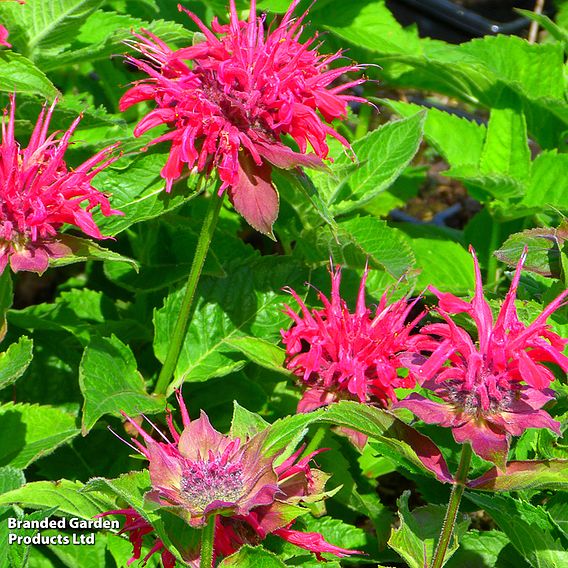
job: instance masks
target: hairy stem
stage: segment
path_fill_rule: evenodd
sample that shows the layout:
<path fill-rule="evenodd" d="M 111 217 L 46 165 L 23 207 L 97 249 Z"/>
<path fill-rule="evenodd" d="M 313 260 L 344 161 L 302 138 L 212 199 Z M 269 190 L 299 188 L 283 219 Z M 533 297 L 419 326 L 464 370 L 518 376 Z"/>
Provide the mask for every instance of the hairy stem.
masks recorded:
<path fill-rule="evenodd" d="M 219 215 L 223 199 L 214 192 L 209 199 L 210 200 L 198 240 L 184 295 L 164 364 L 160 372 L 155 389 L 155 394 L 162 394 L 166 393 L 178 361 L 180 353 L 187 330 L 194 297 L 197 286 L 215 229 Z"/>
<path fill-rule="evenodd" d="M 461 499 L 464 491 L 472 455 L 472 450 L 469 443 L 464 443 L 462 451 L 460 461 L 455 478 L 455 483 L 452 489 L 440 536 L 433 557 L 431 568 L 442 568 L 447 550 L 453 533 Z"/>
<path fill-rule="evenodd" d="M 487 267 L 487 282 L 490 288 L 495 291 L 497 287 L 497 259 L 494 254 L 500 244 L 501 234 L 501 223 L 492 215 L 492 220 Z"/>
<path fill-rule="evenodd" d="M 212 513 L 209 517 L 207 524 L 202 531 L 202 535 L 200 557 L 200 568 L 212 568 L 213 564 L 214 540 L 215 533 L 216 515 Z"/>

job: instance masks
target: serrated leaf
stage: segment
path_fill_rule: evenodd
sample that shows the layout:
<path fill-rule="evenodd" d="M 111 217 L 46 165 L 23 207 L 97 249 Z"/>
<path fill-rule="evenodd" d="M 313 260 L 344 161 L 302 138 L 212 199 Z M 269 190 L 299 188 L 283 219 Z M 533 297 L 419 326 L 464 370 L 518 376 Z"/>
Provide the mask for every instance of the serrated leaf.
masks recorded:
<path fill-rule="evenodd" d="M 527 256 L 523 268 L 528 271 L 550 277 L 560 278 L 561 274 L 561 251 L 568 236 L 567 226 L 564 224 L 557 228 L 544 228 L 530 229 L 510 235 L 505 242 L 494 254 L 501 261 L 510 266 L 516 266 L 521 255 L 527 246 Z"/>
<path fill-rule="evenodd" d="M 410 568 L 423 568 L 430 565 L 436 543 L 443 525 L 446 507 L 435 505 L 429 505 L 417 508 L 410 512 L 408 505 L 410 491 L 405 491 L 397 501 L 400 526 L 392 531 L 388 544 L 402 556 Z M 460 539 L 466 532 L 470 521 L 465 515 L 461 515 L 456 522 L 453 535 L 445 556 L 445 562 L 455 553 L 458 548 Z"/>
<path fill-rule="evenodd" d="M 17 343 L 10 345 L 6 351 L 0 354 L 0 389 L 5 387 L 16 381 L 24 373 L 32 359 L 33 355 L 33 341 L 26 336 L 22 336 Z"/>
<path fill-rule="evenodd" d="M 183 381 L 196 382 L 227 375 L 244 367 L 245 360 L 238 349 L 230 345 L 229 341 L 241 337 L 259 336 L 268 341 L 279 337 L 279 330 L 287 324 L 287 317 L 279 308 L 288 296 L 279 291 L 285 285 L 293 286 L 305 280 L 305 273 L 296 262 L 266 257 L 261 257 L 227 271 L 227 279 L 202 278 L 200 284 L 191 323 L 186 336 L 175 373 L 175 380 L 170 389 L 180 385 Z M 160 361 L 164 360 L 182 299 L 183 289 L 179 288 L 167 297 L 163 307 L 153 313 L 155 330 L 154 351 Z"/>
<path fill-rule="evenodd" d="M 9 465 L 22 469 L 41 457 L 50 454 L 59 446 L 68 442 L 80 432 L 75 425 L 75 417 L 59 409 L 47 406 L 8 403 L 0 406 L 0 465 Z"/>
<path fill-rule="evenodd" d="M 186 188 L 175 186 L 169 194 L 165 192 L 165 181 L 159 174 L 165 162 L 167 154 L 141 154 L 130 161 L 126 157 L 101 171 L 93 180 L 93 185 L 102 191 L 112 193 L 112 207 L 124 212 L 124 216 L 105 217 L 97 211 L 93 216 L 103 235 L 114 236 L 135 223 L 157 217 L 178 207 L 196 196 L 196 192 Z"/>
<path fill-rule="evenodd" d="M 423 110 L 427 110 L 426 120 L 424 124 L 424 136 L 451 166 L 470 165 L 478 165 L 480 160 L 486 135 L 486 126 L 436 108 L 429 108 L 414 104 L 388 99 L 380 99 L 381 103 L 388 106 L 402 117 L 410 117 Z"/>
<path fill-rule="evenodd" d="M 341 155 L 332 171 L 338 171 L 339 182 L 334 184 L 333 178 L 328 178 L 328 187 L 326 191 L 327 202 L 332 212 L 337 215 L 347 213 L 362 206 L 390 187 L 408 165 L 416 153 L 422 138 L 424 123 L 426 112 L 419 112 L 408 118 L 388 123 L 353 143 L 353 151 L 357 160 L 357 166 L 348 172 L 349 159 L 345 154 Z"/>
<path fill-rule="evenodd" d="M 268 551 L 260 546 L 253 547 L 246 544 L 237 552 L 224 559 L 219 565 L 219 568 L 284 568 L 287 566 L 273 553 Z"/>
<path fill-rule="evenodd" d="M 69 254 L 61 257 L 50 259 L 50 267 L 57 267 L 65 266 L 79 262 L 91 260 L 126 263 L 136 272 L 139 270 L 138 263 L 132 259 L 102 247 L 95 242 L 88 239 L 77 237 L 70 235 L 63 235 L 57 240 L 70 249 Z"/>
<path fill-rule="evenodd" d="M 89 480 L 81 489 L 81 494 L 87 496 L 92 494 L 99 495 L 112 496 L 112 503 L 117 499 L 126 503 L 135 509 L 144 517 L 148 519 L 148 515 L 144 508 L 144 496 L 151 488 L 151 483 L 148 470 L 144 470 L 127 473 L 115 479 L 108 479 L 100 477 L 96 477 Z"/>
<path fill-rule="evenodd" d="M 536 208 L 541 210 L 547 205 L 564 210 L 568 209 L 568 155 L 554 152 L 543 152 L 532 162 L 531 173 L 531 178 L 521 205 L 530 208 Z"/>
<path fill-rule="evenodd" d="M 108 338 L 93 337 L 84 352 L 79 369 L 79 384 L 85 400 L 83 405 L 82 428 L 83 436 L 87 433 L 101 417 L 107 414 L 119 415 L 121 411 L 134 417 L 143 413 L 155 413 L 164 410 L 164 400 L 160 397 L 150 396 L 146 391 L 143 376 L 138 372 L 136 360 L 129 347 L 125 345 L 114 335 Z"/>
<path fill-rule="evenodd" d="M 262 417 L 255 413 L 251 412 L 239 405 L 237 401 L 234 401 L 233 406 L 233 415 L 231 423 L 230 436 L 234 438 L 241 438 L 242 441 L 247 438 L 251 438 L 256 434 L 269 426 L 269 423 L 265 421 Z"/>
<path fill-rule="evenodd" d="M 502 495 L 488 495 L 466 492 L 467 498 L 488 513 L 507 536 L 518 551 L 534 568 L 559 568 L 568 564 L 568 553 L 560 540 L 560 532 L 547 512 L 541 507 Z"/>
<path fill-rule="evenodd" d="M 50 100 L 57 96 L 60 93 L 43 72 L 28 59 L 20 54 L 7 50 L 0 50 L 0 91 L 9 93 L 18 92 L 33 94 L 38 95 Z"/>
<path fill-rule="evenodd" d="M 339 222 L 337 236 L 331 235 L 326 231 L 320 230 L 306 234 L 298 245 L 309 260 L 319 261 L 327 259 L 331 256 L 336 263 L 346 267 L 363 268 L 368 260 L 370 267 L 384 270 L 391 275 L 394 279 L 398 279 L 410 270 L 415 262 L 415 258 L 407 243 L 397 230 L 390 227 L 383 221 L 370 216 L 363 216 Z"/>
<path fill-rule="evenodd" d="M 27 45 L 30 52 L 40 51 L 54 55 L 62 50 L 78 32 L 81 26 L 92 12 L 102 5 L 103 0 L 27 0 L 25 7 L 28 14 L 21 16 L 28 21 L 27 32 Z"/>
<path fill-rule="evenodd" d="M 91 520 L 97 514 L 113 509 L 116 505 L 114 499 L 110 499 L 100 492 L 83 492 L 85 485 L 80 482 L 74 482 L 64 479 L 57 481 L 43 481 L 28 483 L 21 487 L 0 495 L 0 505 L 6 505 L 17 504 L 24 508 L 45 509 L 57 507 L 57 514 Z"/>
<path fill-rule="evenodd" d="M 0 495 L 16 489 L 24 485 L 25 481 L 25 477 L 23 471 L 19 469 L 9 466 L 0 467 Z"/>
<path fill-rule="evenodd" d="M 509 102 L 509 108 L 492 108 L 487 129 L 487 134 L 479 165 L 481 174 L 490 174 L 495 173 L 513 178 L 522 181 L 528 178 L 531 165 L 530 151 L 528 145 L 526 120 L 523 113 L 518 110 L 520 105 Z M 496 101 L 496 104 L 503 104 L 502 102 Z"/>
<path fill-rule="evenodd" d="M 568 460 L 558 459 L 554 460 L 533 460 L 508 462 L 504 473 L 493 467 L 480 477 L 468 482 L 468 487 L 479 490 L 492 492 L 530 490 L 542 490 L 547 489 L 564 491 L 568 489 Z"/>

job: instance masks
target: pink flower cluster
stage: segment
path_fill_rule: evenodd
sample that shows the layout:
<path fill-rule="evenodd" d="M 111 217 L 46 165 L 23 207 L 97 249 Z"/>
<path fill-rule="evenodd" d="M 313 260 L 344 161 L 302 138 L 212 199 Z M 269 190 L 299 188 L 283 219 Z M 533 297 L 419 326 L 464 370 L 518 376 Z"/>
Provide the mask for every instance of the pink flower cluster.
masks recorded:
<path fill-rule="evenodd" d="M 48 134 L 49 125 L 56 103 L 41 112 L 26 148 L 22 148 L 15 138 L 15 96 L 10 96 L 10 109 L 4 111 L 2 122 L 0 152 L 0 274 L 9 263 L 13 271 L 27 270 L 42 273 L 47 269 L 50 258 L 64 256 L 71 251 L 59 238 L 59 229 L 64 224 L 75 226 L 89 236 L 99 239 L 103 237 L 92 217 L 92 209 L 99 206 L 104 215 L 122 214 L 111 208 L 107 196 L 91 186 L 92 177 L 118 158 L 112 155 L 116 146 L 107 147 L 76 168 L 68 169 L 64 158 L 70 139 L 80 120 L 79 116 L 61 137 L 56 139 L 56 134 Z"/>
<path fill-rule="evenodd" d="M 230 22 L 224 26 L 214 19 L 210 30 L 192 13 L 179 6 L 198 26 L 203 36 L 198 43 L 174 51 L 159 38 L 147 31 L 135 35 L 138 41 L 132 44 L 144 57 L 129 59 L 149 77 L 140 81 L 121 98 L 120 105 L 122 111 L 141 101 L 153 100 L 157 107 L 143 118 L 134 131 L 137 136 L 159 125 L 167 125 L 169 130 L 152 142 L 171 141 L 169 159 L 162 172 L 168 190 L 181 175 L 184 164 L 201 172 L 216 170 L 222 182 L 220 193 L 228 189 L 230 199 L 237 211 L 257 230 L 270 234 L 278 214 L 279 196 L 271 181 L 271 167 L 288 168 L 299 166 L 320 167 L 328 154 L 326 138 L 329 134 L 350 146 L 329 124 L 332 120 L 347 118 L 347 101 L 364 100 L 342 92 L 361 83 L 360 79 L 330 87 L 341 75 L 359 68 L 352 65 L 330 69 L 330 65 L 341 56 L 341 52 L 330 55 L 318 54 L 314 37 L 301 43 L 302 23 L 306 13 L 294 20 L 293 13 L 300 0 L 294 0 L 278 25 L 267 29 L 265 18 L 256 14 L 256 1 L 252 0 L 248 21 L 239 21 L 234 0 L 230 0 Z M 299 152 L 293 150 L 283 142 L 287 134 L 296 142 Z M 309 145 L 315 153 L 306 154 Z"/>
<path fill-rule="evenodd" d="M 331 553 L 340 557 L 358 552 L 341 548 L 326 542 L 320 534 L 298 531 L 291 528 L 301 510 L 297 507 L 307 500 L 312 503 L 323 499 L 327 476 L 309 465 L 319 450 L 301 458 L 302 448 L 278 465 L 274 463 L 276 455 L 266 456 L 263 451 L 266 434 L 261 432 L 246 440 L 223 435 L 213 429 L 207 417 L 203 412 L 199 419 L 191 421 L 181 395 L 177 393 L 184 430 L 178 432 L 169 413 L 168 418 L 169 431 L 173 441 L 154 439 L 133 420 L 125 415 L 127 419 L 144 440 L 144 444 L 133 438 L 134 445 L 148 460 L 152 489 L 145 495 L 147 499 L 169 509 L 195 528 L 202 528 L 210 515 L 217 513 L 214 542 L 216 556 L 228 556 L 245 544 L 257 544 L 270 534 L 274 534 L 321 557 L 321 553 Z M 132 509 L 108 512 L 104 515 L 117 514 L 125 515 L 127 520 L 122 532 L 128 532 L 134 547 L 133 561 L 140 557 L 143 536 L 152 532 L 151 526 Z M 192 566 L 199 566 L 199 547 L 186 551 L 184 560 Z M 160 551 L 164 560 L 165 549 L 162 541 L 157 539 L 146 559 L 154 553 Z M 173 566 L 171 557 L 166 555 L 166 566 Z"/>
<path fill-rule="evenodd" d="M 417 301 L 410 302 L 405 299 L 389 304 L 387 293 L 383 295 L 374 313 L 365 305 L 365 285 L 367 274 L 366 269 L 361 281 L 355 311 L 351 313 L 346 303 L 340 296 L 341 268 L 331 272 L 332 287 L 330 301 L 322 292 L 317 293 L 324 308 L 309 310 L 294 290 L 287 289 L 301 308 L 301 316 L 286 305 L 286 312 L 295 323 L 287 330 L 282 330 L 282 341 L 286 348 L 286 367 L 300 378 L 305 391 L 298 407 L 299 412 L 305 412 L 344 398 L 375 403 L 385 406 L 397 399 L 394 389 L 399 387 L 412 388 L 415 383 L 411 375 L 403 376 L 398 372 L 405 367 L 400 357 L 412 348 L 413 340 L 411 333 L 424 314 L 423 312 L 412 319 L 410 315 Z"/>
<path fill-rule="evenodd" d="M 416 302 L 398 301 L 388 306 L 386 295 L 382 297 L 374 316 L 365 305 L 365 273 L 361 282 L 355 312 L 351 313 L 339 293 L 340 269 L 332 273 L 331 301 L 319 292 L 323 308 L 310 310 L 293 290 L 289 290 L 301 308 L 301 316 L 286 306 L 286 312 L 294 322 L 290 328 L 281 332 L 287 355 L 286 366 L 300 378 L 305 391 L 297 409 L 304 412 L 343 398 L 351 398 L 363 402 L 408 409 L 425 422 L 451 428 L 457 443 L 469 442 L 477 454 L 503 468 L 506 462 L 511 436 L 519 436 L 528 428 L 547 428 L 558 434 L 560 425 L 541 408 L 555 396 L 549 385 L 554 379 L 553 373 L 545 364 L 554 364 L 568 372 L 568 358 L 562 353 L 568 341 L 552 331 L 546 322 L 549 316 L 567 302 L 568 290 L 563 292 L 543 310 L 529 326 L 519 320 L 515 305 L 516 294 L 526 253 L 521 256 L 509 290 L 496 318 L 483 294 L 483 286 L 478 262 L 472 250 L 476 276 L 475 295 L 469 302 L 431 287 L 431 292 L 440 300 L 436 311 L 444 321 L 416 328 L 424 313 L 412 318 L 410 313 Z M 415 386 L 415 379 L 423 389 L 431 392 L 433 399 L 415 392 L 398 402 L 394 388 Z M 467 314 L 478 329 L 474 337 L 450 317 L 455 314 Z M 401 369 L 407 369 L 407 376 L 401 377 Z"/>

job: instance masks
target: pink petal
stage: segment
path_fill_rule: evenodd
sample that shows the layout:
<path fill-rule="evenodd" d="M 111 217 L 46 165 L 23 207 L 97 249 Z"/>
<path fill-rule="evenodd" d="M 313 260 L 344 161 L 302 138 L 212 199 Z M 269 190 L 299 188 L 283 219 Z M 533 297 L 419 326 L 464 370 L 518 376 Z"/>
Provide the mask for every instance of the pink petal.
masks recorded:
<path fill-rule="evenodd" d="M 320 533 L 298 531 L 287 529 L 277 529 L 274 534 L 293 544 L 316 554 L 319 561 L 323 560 L 321 553 L 331 553 L 338 557 L 343 557 L 355 554 L 364 554 L 361 551 L 345 549 L 328 543 Z"/>

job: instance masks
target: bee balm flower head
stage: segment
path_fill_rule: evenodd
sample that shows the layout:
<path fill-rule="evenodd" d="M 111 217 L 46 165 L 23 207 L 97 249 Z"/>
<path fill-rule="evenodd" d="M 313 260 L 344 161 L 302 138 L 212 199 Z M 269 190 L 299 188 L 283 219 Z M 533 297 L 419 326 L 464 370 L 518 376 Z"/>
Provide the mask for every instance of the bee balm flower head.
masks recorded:
<path fill-rule="evenodd" d="M 135 446 L 148 460 L 152 489 L 146 497 L 180 516 L 195 528 L 202 528 L 211 514 L 220 513 L 216 519 L 214 546 L 216 555 L 228 556 L 245 544 L 257 544 L 271 533 L 319 555 L 328 552 L 340 556 L 356 553 L 327 543 L 319 533 L 305 533 L 290 528 L 301 511 L 298 506 L 305 502 L 314 502 L 324 498 L 323 489 L 327 476 L 309 465 L 316 452 L 300 458 L 303 448 L 276 466 L 276 455 L 266 456 L 262 450 L 266 435 L 261 432 L 248 439 L 225 436 L 215 430 L 203 412 L 198 420 L 190 420 L 183 399 L 178 394 L 184 428 L 181 433 L 176 429 L 169 414 L 168 421 L 171 439 L 155 440 L 133 420 L 126 417 L 142 437 L 144 444 L 134 439 Z M 198 565 L 199 550 L 186 551 L 190 565 Z M 131 532 L 131 540 L 137 546 L 141 538 L 138 532 Z M 140 520 L 131 527 L 142 527 L 148 532 L 147 524 Z M 124 511 L 111 511 L 105 514 L 125 514 Z M 156 546 L 163 547 L 163 542 L 157 541 Z M 133 531 L 125 526 L 125 531 Z"/>
<path fill-rule="evenodd" d="M 332 283 L 331 300 L 318 293 L 324 308 L 309 310 L 293 289 L 288 290 L 301 308 L 301 316 L 286 306 L 286 312 L 294 322 L 291 328 L 281 332 L 287 355 L 286 367 L 297 375 L 307 387 L 299 406 L 299 411 L 305 412 L 343 398 L 350 398 L 365 402 L 378 402 L 384 406 L 396 399 L 394 388 L 414 386 L 414 379 L 401 377 L 397 371 L 404 366 L 398 357 L 410 348 L 413 340 L 410 334 L 422 314 L 407 324 L 406 322 L 415 303 L 404 299 L 388 305 L 387 292 L 382 297 L 374 314 L 365 304 L 365 294 L 366 270 L 361 281 L 355 312 L 351 313 L 346 303 L 340 296 L 341 269 L 331 272 Z"/>
<path fill-rule="evenodd" d="M 69 248 L 59 239 L 58 230 L 64 224 L 75 226 L 89 236 L 99 239 L 103 237 L 92 217 L 92 209 L 99 205 L 103 215 L 122 214 L 111 208 L 107 197 L 92 186 L 91 181 L 96 174 L 117 158 L 111 156 L 115 146 L 109 146 L 73 170 L 68 168 L 64 158 L 71 137 L 81 118 L 75 120 L 67 131 L 58 140 L 55 133 L 48 135 L 49 124 L 56 102 L 47 110 L 43 107 L 26 149 L 21 147 L 14 137 L 15 119 L 15 97 L 11 96 L 9 109 L 4 111 L 2 122 L 2 140 L 0 146 L 0 274 L 8 264 L 14 272 L 23 270 L 41 273 L 47 269 L 50 258 L 64 256 L 69 253 Z"/>
<path fill-rule="evenodd" d="M 288 168 L 299 166 L 319 167 L 328 154 L 327 134 L 337 138 L 348 148 L 349 143 L 328 124 L 334 119 L 347 117 L 347 101 L 363 99 L 341 93 L 348 88 L 361 83 L 362 79 L 331 87 L 332 83 L 346 72 L 359 69 L 353 65 L 330 69 L 330 64 L 341 56 L 340 52 L 330 55 L 319 54 L 312 38 L 301 43 L 302 21 L 306 14 L 294 19 L 292 15 L 300 0 L 294 0 L 279 24 L 267 28 L 265 18 L 256 14 L 255 0 L 251 1 L 249 21 L 239 21 L 234 0 L 230 0 L 230 21 L 226 26 L 213 19 L 210 30 L 195 15 L 181 7 L 202 31 L 199 43 L 174 51 L 156 36 L 144 30 L 133 45 L 144 57 L 128 59 L 149 76 L 135 85 L 120 100 L 121 111 L 143 100 L 152 100 L 157 106 L 137 126 L 134 134 L 139 135 L 158 125 L 166 124 L 170 130 L 152 142 L 171 141 L 170 156 L 162 172 L 168 192 L 174 180 L 180 177 L 184 164 L 205 173 L 215 168 L 222 182 L 220 193 L 227 189 L 233 206 L 257 230 L 269 234 L 278 213 L 279 195 L 271 182 L 271 167 Z M 288 134 L 296 143 L 300 152 L 293 151 L 282 140 Z M 306 153 L 311 145 L 314 153 Z"/>
<path fill-rule="evenodd" d="M 454 439 L 459 443 L 470 442 L 474 451 L 482 457 L 504 468 L 511 436 L 519 436 L 528 428 L 548 428 L 559 434 L 559 423 L 552 419 L 541 407 L 553 397 L 553 392 L 547 388 L 555 377 L 543 363 L 555 363 L 566 372 L 568 368 L 568 358 L 561 353 L 568 341 L 551 331 L 546 322 L 547 318 L 564 303 L 568 289 L 546 307 L 529 326 L 523 324 L 518 318 L 515 305 L 516 293 L 526 253 L 521 256 L 509 290 L 496 318 L 483 294 L 482 279 L 475 254 L 472 250 L 475 265 L 476 281 L 475 294 L 470 302 L 431 288 L 439 300 L 439 312 L 446 322 L 425 326 L 420 332 L 425 335 L 418 348 L 431 354 L 428 359 L 418 361 L 411 368 L 422 384 L 442 401 L 437 402 L 414 393 L 396 405 L 410 410 L 424 421 L 452 428 Z M 477 342 L 463 329 L 455 324 L 448 314 L 465 313 L 473 319 L 477 328 Z"/>

